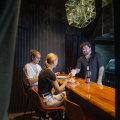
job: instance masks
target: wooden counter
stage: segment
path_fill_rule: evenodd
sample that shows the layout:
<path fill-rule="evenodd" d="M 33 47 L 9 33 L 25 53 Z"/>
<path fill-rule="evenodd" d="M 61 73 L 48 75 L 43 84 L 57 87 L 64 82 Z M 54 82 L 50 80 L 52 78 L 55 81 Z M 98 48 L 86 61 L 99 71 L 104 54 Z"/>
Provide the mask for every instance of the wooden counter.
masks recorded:
<path fill-rule="evenodd" d="M 75 93 L 80 96 L 84 99 L 88 101 L 92 104 L 94 105 L 103 111 L 107 113 L 114 118 L 115 118 L 115 90 L 116 89 L 112 88 L 102 85 L 100 85 L 96 83 L 92 82 L 90 82 L 90 84 L 85 83 L 85 80 L 80 78 L 73 78 L 75 79 L 75 83 L 67 83 L 67 88 L 71 90 Z M 61 84 L 65 79 L 58 79 L 58 80 Z"/>

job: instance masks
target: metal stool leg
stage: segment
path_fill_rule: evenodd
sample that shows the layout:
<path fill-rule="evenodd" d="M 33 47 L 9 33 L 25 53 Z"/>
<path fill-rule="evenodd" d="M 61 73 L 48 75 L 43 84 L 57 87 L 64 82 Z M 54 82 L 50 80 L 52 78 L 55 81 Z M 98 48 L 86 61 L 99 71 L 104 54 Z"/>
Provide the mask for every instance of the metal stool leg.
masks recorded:
<path fill-rule="evenodd" d="M 29 102 L 30 102 L 29 97 L 27 96 L 27 101 L 26 101 L 24 106 L 25 106 L 24 115 L 23 118 L 25 118 L 25 115 L 26 115 L 27 110 Z M 27 102 L 27 103 L 26 103 Z"/>

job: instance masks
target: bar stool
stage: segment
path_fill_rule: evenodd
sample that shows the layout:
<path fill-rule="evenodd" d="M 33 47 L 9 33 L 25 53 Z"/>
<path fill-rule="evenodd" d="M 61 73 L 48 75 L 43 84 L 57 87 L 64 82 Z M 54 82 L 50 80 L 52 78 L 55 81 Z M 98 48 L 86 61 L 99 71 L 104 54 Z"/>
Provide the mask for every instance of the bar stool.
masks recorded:
<path fill-rule="evenodd" d="M 39 94 L 34 87 L 33 89 L 32 87 L 32 94 L 34 98 L 36 101 L 37 108 L 40 110 L 39 117 L 40 120 L 40 117 L 43 117 L 43 119 L 50 119 L 47 117 L 46 116 L 47 113 L 52 113 L 50 114 L 54 113 L 53 114 L 57 112 L 60 116 L 61 119 L 60 120 L 62 119 L 61 111 L 62 113 L 64 110 L 64 106 L 63 105 L 58 107 L 57 106 L 51 107 L 48 106 L 43 103 L 41 98 Z"/>
<path fill-rule="evenodd" d="M 25 104 L 24 107 L 25 105 L 24 114 L 24 118 L 28 108 L 28 106 L 30 102 L 31 101 L 32 101 L 31 108 L 31 115 L 30 119 L 32 116 L 32 111 L 33 103 L 33 99 L 31 95 L 31 89 L 29 89 L 29 92 L 26 88 L 26 86 L 23 81 L 22 79 L 22 85 L 23 93 L 27 98 L 27 99 L 24 104 Z"/>
<path fill-rule="evenodd" d="M 78 105 L 70 101 L 65 97 L 64 96 L 65 104 L 65 109 L 67 116 L 69 119 L 70 120 L 85 120 L 84 117 L 84 113 L 81 107 Z"/>
<path fill-rule="evenodd" d="M 90 115 L 92 114 L 86 113 L 84 112 L 82 108 L 82 107 L 75 103 L 71 101 L 70 101 L 65 97 L 64 96 L 65 104 L 65 109 L 67 116 L 69 120 L 100 120 L 94 116 Z"/>

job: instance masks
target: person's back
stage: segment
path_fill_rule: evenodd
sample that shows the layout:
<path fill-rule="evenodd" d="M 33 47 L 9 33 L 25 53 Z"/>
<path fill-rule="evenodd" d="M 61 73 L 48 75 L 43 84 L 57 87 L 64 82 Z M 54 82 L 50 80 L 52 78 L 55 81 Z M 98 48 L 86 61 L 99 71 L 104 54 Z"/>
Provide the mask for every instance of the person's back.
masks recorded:
<path fill-rule="evenodd" d="M 53 53 L 51 53 L 47 55 L 45 63 L 45 67 L 40 73 L 38 83 L 38 92 L 43 101 L 43 103 L 47 105 L 48 106 L 58 106 L 62 104 L 64 99 L 63 98 L 64 95 L 66 94 L 64 90 L 69 78 L 65 80 L 63 84 L 60 87 L 56 78 L 55 72 L 54 74 L 53 69 L 57 66 L 58 62 L 58 56 L 57 56 Z M 58 94 L 53 94 L 52 89 L 53 87 L 54 89 Z"/>
<path fill-rule="evenodd" d="M 50 92 L 51 93 L 52 88 L 53 88 L 50 80 L 51 80 L 55 81 L 56 79 L 56 77 L 54 73 L 47 68 L 44 68 L 41 72 L 39 76 L 39 79 L 38 83 L 39 81 L 38 85 L 39 83 L 38 90 L 39 94 L 42 94 Z"/>

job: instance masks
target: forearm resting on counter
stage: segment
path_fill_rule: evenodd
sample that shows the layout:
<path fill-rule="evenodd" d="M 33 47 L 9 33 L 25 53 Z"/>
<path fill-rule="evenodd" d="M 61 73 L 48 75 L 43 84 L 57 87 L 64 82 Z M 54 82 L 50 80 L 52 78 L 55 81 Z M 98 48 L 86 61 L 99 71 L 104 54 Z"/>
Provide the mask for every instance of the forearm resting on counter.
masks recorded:
<path fill-rule="evenodd" d="M 102 79 L 104 71 L 104 66 L 103 66 L 99 68 L 98 80 L 97 83 L 102 83 Z"/>

